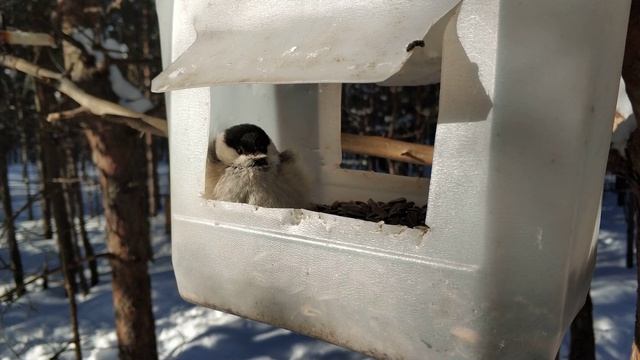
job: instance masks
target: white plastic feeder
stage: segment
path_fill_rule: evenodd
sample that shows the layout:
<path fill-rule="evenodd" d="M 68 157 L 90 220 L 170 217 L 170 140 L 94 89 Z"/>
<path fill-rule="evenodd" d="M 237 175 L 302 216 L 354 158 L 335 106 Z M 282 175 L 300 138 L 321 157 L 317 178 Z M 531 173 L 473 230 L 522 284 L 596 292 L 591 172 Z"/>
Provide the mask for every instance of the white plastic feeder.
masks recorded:
<path fill-rule="evenodd" d="M 316 337 L 380 358 L 405 359 L 473 358 L 492 359 L 552 359 L 566 329 L 584 301 L 593 268 L 602 184 L 619 79 L 630 0 L 463 0 L 350 0 L 303 1 L 299 0 L 158 0 L 163 52 L 173 62 L 153 82 L 154 91 L 170 91 L 170 123 L 173 262 L 180 294 L 187 300 Z M 298 209 L 273 209 L 204 200 L 206 157 L 211 134 L 237 123 L 257 123 L 269 133 L 279 149 L 295 149 L 313 183 L 313 200 L 322 203 L 373 198 L 382 201 L 401 196 L 429 205 L 426 220 L 430 232 L 372 223 Z M 402 85 L 428 84 L 441 79 L 441 94 L 432 179 L 426 180 L 340 169 L 340 82 L 365 82 Z"/>

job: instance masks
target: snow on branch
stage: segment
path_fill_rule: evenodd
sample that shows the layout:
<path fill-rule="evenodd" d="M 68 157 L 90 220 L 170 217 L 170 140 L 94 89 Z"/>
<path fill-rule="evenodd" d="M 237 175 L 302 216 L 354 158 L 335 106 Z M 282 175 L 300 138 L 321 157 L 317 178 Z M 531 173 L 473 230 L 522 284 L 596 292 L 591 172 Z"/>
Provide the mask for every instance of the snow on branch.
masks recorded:
<path fill-rule="evenodd" d="M 99 98 L 89 94 L 80 88 L 74 83 L 59 73 L 43 68 L 21 58 L 6 54 L 0 54 L 0 65 L 25 73 L 48 85 L 52 86 L 75 101 L 82 107 L 86 109 L 94 115 L 103 116 L 112 116 L 123 117 L 120 119 L 112 118 L 107 120 L 124 124 L 134 128 L 152 133 L 155 135 L 166 137 L 168 133 L 166 120 L 135 111 L 113 102 Z M 69 118 L 63 116 L 53 117 L 53 119 L 59 120 L 63 118 Z"/>

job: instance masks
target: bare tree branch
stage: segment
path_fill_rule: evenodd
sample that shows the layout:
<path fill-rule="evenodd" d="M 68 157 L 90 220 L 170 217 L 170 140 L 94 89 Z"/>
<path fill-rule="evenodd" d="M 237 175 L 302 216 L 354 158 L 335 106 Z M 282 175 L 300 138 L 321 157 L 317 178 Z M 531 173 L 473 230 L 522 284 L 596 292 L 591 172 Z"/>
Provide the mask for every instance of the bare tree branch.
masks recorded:
<path fill-rule="evenodd" d="M 46 120 L 49 122 L 55 122 L 60 120 L 73 119 L 83 114 L 89 113 L 89 110 L 82 106 L 74 109 L 62 111 L 48 114 Z"/>
<path fill-rule="evenodd" d="M 19 31 L 10 31 L 0 30 L 0 44 L 4 43 L 12 45 L 34 46 L 38 46 L 57 47 L 55 40 L 51 35 L 44 33 L 38 33 Z"/>
<path fill-rule="evenodd" d="M 406 142 L 378 136 L 372 136 L 358 135 L 343 133 L 341 142 L 343 151 L 349 153 L 372 156 L 420 165 L 428 165 L 432 164 L 433 156 L 433 146 Z"/>
<path fill-rule="evenodd" d="M 96 119 L 100 119 L 114 123 L 124 125 L 132 128 L 141 132 L 149 133 L 158 136 L 163 137 L 167 137 L 167 132 L 159 129 L 145 122 L 143 122 L 137 119 L 124 117 L 112 116 L 107 116 L 100 117 L 92 116 Z"/>
<path fill-rule="evenodd" d="M 25 286 L 56 273 L 62 272 L 63 268 L 61 266 L 45 271 L 44 271 L 39 275 L 35 275 L 26 280 L 24 284 Z M 76 262 L 71 264 L 71 268 L 75 268 L 79 267 L 79 264 L 83 263 L 100 258 L 113 258 L 113 254 L 106 252 L 108 253 L 100 253 L 93 256 L 87 257 L 80 259 Z M 0 301 L 5 302 L 11 302 L 12 299 L 17 290 L 16 287 L 8 290 L 0 296 Z"/>
<path fill-rule="evenodd" d="M 68 348 L 73 342 L 73 340 L 69 340 L 71 341 L 68 341 L 59 349 L 48 359 L 50 360 L 57 360 Z"/>
<path fill-rule="evenodd" d="M 23 72 L 55 88 L 71 98 L 83 107 L 89 110 L 92 114 L 100 116 L 117 116 L 130 119 L 131 120 L 116 120 L 132 127 L 143 128 L 150 131 L 150 127 L 157 129 L 153 133 L 160 136 L 167 136 L 167 121 L 163 119 L 133 111 L 113 102 L 96 97 L 87 93 L 70 80 L 60 74 L 36 65 L 25 60 L 8 54 L 0 54 L 0 65 Z M 139 124 L 141 122 L 149 126 L 145 127 Z M 134 122 L 139 123 L 134 126 Z"/>
<path fill-rule="evenodd" d="M 53 123 L 62 120 L 71 120 L 81 118 L 84 114 L 85 116 L 82 120 L 98 119 L 130 127 L 141 132 L 144 132 L 163 137 L 167 137 L 165 133 L 150 125 L 137 119 L 119 117 L 117 116 L 97 116 L 91 113 L 84 107 L 79 107 L 77 108 L 60 112 L 50 113 L 47 117 L 46 121 Z"/>

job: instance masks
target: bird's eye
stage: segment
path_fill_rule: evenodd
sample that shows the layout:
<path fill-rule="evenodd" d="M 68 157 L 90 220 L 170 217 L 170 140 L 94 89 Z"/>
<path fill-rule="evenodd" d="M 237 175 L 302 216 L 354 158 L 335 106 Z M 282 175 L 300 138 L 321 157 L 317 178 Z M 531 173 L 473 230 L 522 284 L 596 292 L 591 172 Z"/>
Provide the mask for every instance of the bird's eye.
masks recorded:
<path fill-rule="evenodd" d="M 254 166 L 267 166 L 268 164 L 268 160 L 265 158 L 259 158 L 261 159 L 257 159 L 253 161 Z"/>

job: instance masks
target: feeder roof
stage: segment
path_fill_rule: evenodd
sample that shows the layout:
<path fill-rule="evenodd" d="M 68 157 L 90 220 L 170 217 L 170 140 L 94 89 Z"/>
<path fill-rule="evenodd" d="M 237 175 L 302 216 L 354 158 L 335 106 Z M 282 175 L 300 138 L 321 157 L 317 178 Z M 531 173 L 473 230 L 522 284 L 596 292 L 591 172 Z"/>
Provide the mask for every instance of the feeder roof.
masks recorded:
<path fill-rule="evenodd" d="M 153 81 L 152 89 L 157 92 L 222 84 L 243 83 L 308 83 L 381 82 L 388 80 L 389 84 L 415 85 L 438 82 L 443 30 L 446 23 L 442 20 L 460 0 L 335 0 L 315 1 L 293 0 L 194 0 L 189 2 L 189 10 L 194 14 L 193 25 L 197 34 L 195 42 Z"/>

